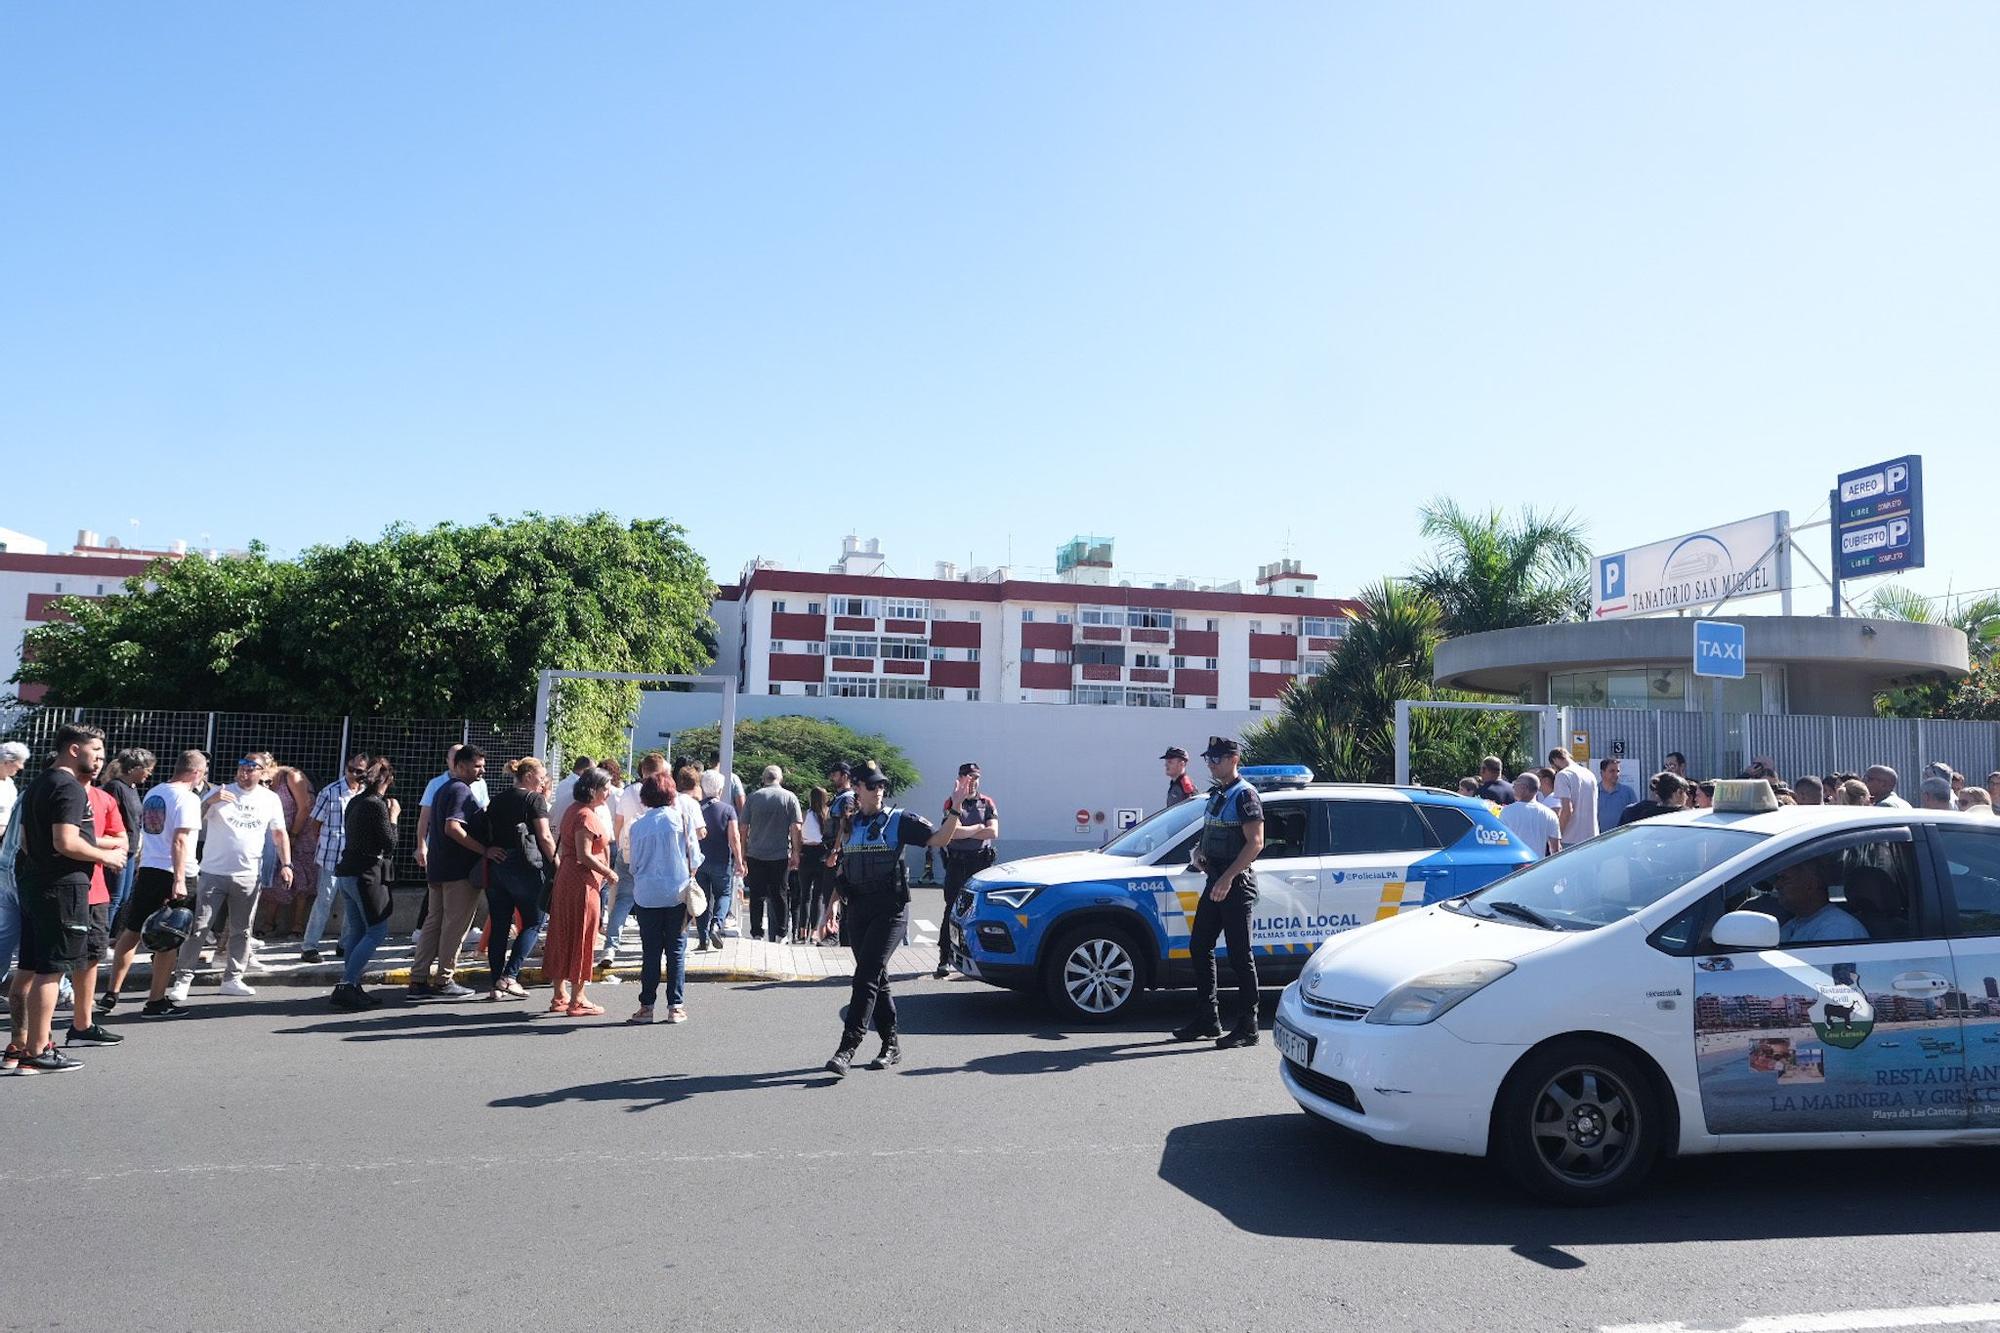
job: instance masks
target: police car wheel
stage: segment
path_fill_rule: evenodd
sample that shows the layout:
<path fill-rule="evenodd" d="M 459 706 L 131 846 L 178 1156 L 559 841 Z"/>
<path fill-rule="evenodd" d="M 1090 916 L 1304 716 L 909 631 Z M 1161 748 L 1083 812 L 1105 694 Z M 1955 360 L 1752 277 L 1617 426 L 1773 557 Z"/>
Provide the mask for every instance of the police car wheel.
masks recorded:
<path fill-rule="evenodd" d="M 1492 1135 L 1495 1154 L 1520 1186 L 1550 1201 L 1575 1205 L 1602 1204 L 1628 1196 L 1644 1182 L 1660 1152 L 1664 1119 L 1651 1083 L 1641 1066 L 1616 1045 L 1580 1038 L 1532 1054 L 1513 1071 L 1497 1099 Z"/>
<path fill-rule="evenodd" d="M 1106 1022 L 1128 1011 L 1143 986 L 1137 950 L 1127 935 L 1112 927 L 1084 926 L 1065 933 L 1059 938 L 1044 968 L 1044 986 L 1047 999 L 1060 1015 L 1077 1022 Z"/>

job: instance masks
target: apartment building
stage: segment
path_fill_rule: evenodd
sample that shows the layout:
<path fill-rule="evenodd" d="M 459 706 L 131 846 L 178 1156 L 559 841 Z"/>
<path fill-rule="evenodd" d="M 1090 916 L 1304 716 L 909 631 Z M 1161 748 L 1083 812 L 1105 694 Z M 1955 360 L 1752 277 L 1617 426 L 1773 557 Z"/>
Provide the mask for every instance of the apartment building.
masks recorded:
<path fill-rule="evenodd" d="M 1271 709 L 1293 679 L 1318 669 L 1343 637 L 1358 604 L 1314 596 L 1316 578 L 1290 559 L 1261 567 L 1252 592 L 1236 584 L 1202 587 L 1184 579 L 1145 584 L 1115 580 L 1110 543 L 1081 538 L 1061 549 L 1055 580 L 1016 579 L 1007 569 L 960 572 L 943 563 L 926 579 L 891 574 L 877 542 L 848 537 L 839 563 L 826 571 L 796 571 L 756 562 L 736 585 L 722 589 L 713 610 L 722 634 L 717 669 L 736 668 L 739 690 L 754 695 L 1256 711 Z"/>
<path fill-rule="evenodd" d="M 0 659 L 0 683 L 15 675 L 21 660 L 27 630 L 58 617 L 51 604 L 63 597 L 95 598 L 120 593 L 125 579 L 144 576 L 156 559 L 182 559 L 189 553 L 185 542 L 164 548 L 135 547 L 83 530 L 69 552 L 50 552 L 47 541 L 19 532 L 0 528 L 0 642 L 4 642 L 5 657 Z M 21 703 L 34 703 L 42 697 L 42 687 L 24 684 L 15 695 Z"/>

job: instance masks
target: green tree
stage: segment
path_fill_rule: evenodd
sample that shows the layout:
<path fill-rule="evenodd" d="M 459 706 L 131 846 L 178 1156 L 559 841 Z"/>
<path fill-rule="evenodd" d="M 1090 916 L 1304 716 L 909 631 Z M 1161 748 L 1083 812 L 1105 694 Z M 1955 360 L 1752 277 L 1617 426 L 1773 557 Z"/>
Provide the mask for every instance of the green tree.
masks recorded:
<path fill-rule="evenodd" d="M 1323 780 L 1389 782 L 1394 776 L 1394 713 L 1397 700 L 1461 700 L 1479 697 L 1436 688 L 1432 683 L 1432 658 L 1442 633 L 1443 615 L 1436 602 L 1409 584 L 1389 579 L 1362 590 L 1354 623 L 1323 671 L 1294 683 L 1282 700 L 1279 715 L 1246 729 L 1244 739 L 1250 763 L 1306 763 Z M 1460 777 L 1476 773 L 1481 756 L 1496 752 L 1512 772 L 1518 755 L 1518 722 L 1509 716 L 1418 709 L 1411 722 L 1412 773 L 1422 780 L 1449 787 Z"/>
<path fill-rule="evenodd" d="M 1442 632 L 1447 638 L 1498 629 L 1585 619 L 1589 610 L 1589 550 L 1581 526 L 1568 513 L 1544 514 L 1530 507 L 1511 519 L 1495 508 L 1478 514 L 1443 497 L 1422 507 L 1421 530 L 1434 548 L 1409 578 L 1411 585 L 1438 605 Z"/>
<path fill-rule="evenodd" d="M 707 611 L 712 588 L 704 563 L 675 524 L 655 519 L 622 524 L 605 513 L 564 519 L 532 514 L 474 525 L 391 526 L 380 540 L 309 548 L 294 562 L 273 561 L 259 544 L 246 557 L 156 563 L 144 580 L 128 580 L 123 596 L 60 603 L 68 619 L 29 632 L 29 655 L 14 680 L 45 685 L 51 703 L 113 707 L 168 707 L 327 715 L 348 713 L 425 717 L 524 718 L 532 711 L 539 668 L 692 674 L 708 662 L 714 632 Z M 610 682 L 564 682 L 553 703 L 552 734 L 565 751 L 617 752 L 638 697 L 636 687 Z"/>
<path fill-rule="evenodd" d="M 1877 695 L 1877 712 L 1885 716 L 1950 718 L 1962 720 L 2000 720 L 2000 709 L 1994 708 L 1992 675 L 2000 658 L 2000 596 L 1991 595 L 1942 601 L 1926 598 L 1903 585 L 1889 584 L 1877 590 L 1867 604 L 1867 614 L 1873 618 L 1946 626 L 1965 634 L 1972 676 L 1963 682 L 1937 682 L 1911 686 Z"/>
<path fill-rule="evenodd" d="M 776 763 L 784 772 L 783 785 L 804 800 L 811 786 L 822 785 L 829 765 L 842 758 L 857 766 L 873 759 L 889 777 L 894 791 L 910 791 L 921 779 L 920 773 L 898 746 L 881 735 L 861 733 L 827 719 L 796 714 L 737 722 L 732 766 L 750 787 L 755 787 L 763 768 Z M 676 761 L 689 756 L 710 765 L 720 753 L 720 725 L 710 725 L 675 734 L 674 747 Z"/>

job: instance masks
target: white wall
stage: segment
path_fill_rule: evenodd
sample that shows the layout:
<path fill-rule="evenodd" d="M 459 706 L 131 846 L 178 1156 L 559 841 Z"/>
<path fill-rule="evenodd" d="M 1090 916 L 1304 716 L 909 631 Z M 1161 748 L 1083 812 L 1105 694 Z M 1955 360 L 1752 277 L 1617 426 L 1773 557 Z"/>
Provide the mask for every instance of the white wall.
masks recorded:
<path fill-rule="evenodd" d="M 1210 734 L 1236 735 L 1257 716 L 1243 711 L 1122 708 L 1067 705 L 1025 705 L 1002 709 L 970 702 L 802 698 L 745 695 L 738 699 L 740 719 L 797 714 L 831 719 L 858 731 L 882 735 L 899 745 L 924 776 L 916 791 L 895 793 L 892 802 L 936 819 L 962 761 L 979 762 L 983 784 L 1002 810 L 1002 858 L 1093 847 L 1103 842 L 1121 806 L 1152 812 L 1162 805 L 1166 782 L 1158 756 L 1171 744 L 1198 753 Z M 711 692 L 643 694 L 637 732 L 641 738 L 716 722 L 720 704 Z M 1092 811 L 1089 831 L 1078 833 L 1074 816 L 1079 807 Z M 1206 771 L 1197 758 L 1191 776 L 1205 787 Z"/>

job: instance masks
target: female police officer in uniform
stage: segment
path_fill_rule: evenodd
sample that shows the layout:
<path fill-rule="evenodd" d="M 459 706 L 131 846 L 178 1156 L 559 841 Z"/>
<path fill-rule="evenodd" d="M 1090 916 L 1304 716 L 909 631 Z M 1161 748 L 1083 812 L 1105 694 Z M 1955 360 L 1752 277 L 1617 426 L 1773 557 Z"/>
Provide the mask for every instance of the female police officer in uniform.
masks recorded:
<path fill-rule="evenodd" d="M 958 806 L 969 794 L 969 779 L 962 775 L 955 784 L 953 807 L 939 830 L 914 813 L 884 806 L 888 777 L 872 763 L 857 778 L 854 807 L 842 818 L 837 837 L 839 872 L 837 887 L 844 902 L 843 921 L 856 966 L 840 1047 L 825 1067 L 839 1078 L 846 1074 L 871 1023 L 882 1038 L 882 1048 L 870 1067 L 885 1070 L 901 1061 L 894 1004 L 885 970 L 889 957 L 906 932 L 910 899 L 903 849 L 910 846 L 945 847 L 959 829 Z"/>
<path fill-rule="evenodd" d="M 1200 1010 L 1192 1021 L 1172 1033 L 1177 1040 L 1215 1039 L 1220 1048 L 1255 1046 L 1258 1041 L 1258 984 L 1250 937 L 1250 921 L 1256 895 L 1253 864 L 1264 844 L 1264 822 L 1260 796 L 1254 787 L 1239 775 L 1240 745 L 1233 738 L 1211 737 L 1203 755 L 1214 781 L 1207 798 L 1202 835 L 1191 862 L 1204 873 L 1207 881 L 1190 929 L 1189 947 L 1197 984 Z M 1225 939 L 1239 999 L 1239 1013 L 1226 1036 L 1219 1026 L 1214 948 L 1218 933 Z"/>

